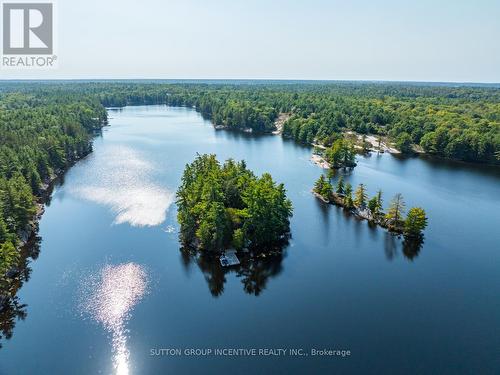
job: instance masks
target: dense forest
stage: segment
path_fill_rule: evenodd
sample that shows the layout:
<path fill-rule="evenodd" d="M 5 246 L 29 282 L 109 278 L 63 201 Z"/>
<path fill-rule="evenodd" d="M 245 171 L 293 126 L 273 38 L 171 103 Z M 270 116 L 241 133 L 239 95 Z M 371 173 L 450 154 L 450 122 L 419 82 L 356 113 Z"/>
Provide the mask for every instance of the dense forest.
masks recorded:
<path fill-rule="evenodd" d="M 495 164 L 500 164 L 500 88 L 493 86 L 460 86 L 409 84 L 357 83 L 308 83 L 270 84 L 261 83 L 231 84 L 113 84 L 96 84 L 88 86 L 88 90 L 97 94 L 105 106 L 122 106 L 128 104 L 166 103 L 170 105 L 195 107 L 204 117 L 212 120 L 214 124 L 231 129 L 251 129 L 256 132 L 269 132 L 275 130 L 275 121 L 281 113 L 289 114 L 282 130 L 283 136 L 292 138 L 301 143 L 313 143 L 329 146 L 347 131 L 384 137 L 403 153 L 424 152 L 452 159 Z"/>
<path fill-rule="evenodd" d="M 474 162 L 500 165 L 500 87 L 493 85 L 460 85 L 438 84 L 346 82 L 298 82 L 232 81 L 182 82 L 148 81 L 58 82 L 27 82 L 4 82 L 0 84 L 0 275 L 4 275 L 18 259 L 16 248 L 26 239 L 26 228 L 36 212 L 37 202 L 49 182 L 76 160 L 91 151 L 91 136 L 106 120 L 105 107 L 146 104 L 163 104 L 193 107 L 216 125 L 231 129 L 264 133 L 275 131 L 277 120 L 283 118 L 280 128 L 282 135 L 306 144 L 315 144 L 325 149 L 325 157 L 334 167 L 355 166 L 351 134 L 372 135 L 391 143 L 403 153 L 424 152 L 443 157 Z"/>
<path fill-rule="evenodd" d="M 239 250 L 243 248 L 260 249 L 278 244 L 288 237 L 289 230 L 289 219 L 292 214 L 292 205 L 282 184 L 276 184 L 269 174 L 264 174 L 259 178 L 247 169 L 244 161 L 236 162 L 230 159 L 221 166 L 214 155 L 199 155 L 191 164 L 187 164 L 177 194 L 178 220 L 181 226 L 181 239 L 184 244 L 206 251 L 217 251 L 231 247 Z"/>
<path fill-rule="evenodd" d="M 493 85 L 471 85 L 351 82 L 269 82 L 261 81 L 221 82 L 136 82 L 57 83 L 33 83 L 22 85 L 22 90 L 49 94 L 55 90 L 64 91 L 71 95 L 90 95 L 96 98 L 105 106 L 119 106 L 143 104 L 164 104 L 194 107 L 206 118 L 225 128 L 261 132 L 270 132 L 276 129 L 275 122 L 280 114 L 287 114 L 282 131 L 283 136 L 292 138 L 301 143 L 315 143 L 329 147 L 348 130 L 363 135 L 373 134 L 378 137 L 384 137 L 403 153 L 424 152 L 452 159 L 493 164 L 500 164 L 500 87 Z M 21 85 L 13 83 L 4 86 L 3 90 L 19 91 Z"/>
<path fill-rule="evenodd" d="M 49 93 L 0 93 L 0 283 L 6 283 L 4 276 L 19 262 L 19 245 L 26 241 L 30 233 L 29 225 L 37 211 L 37 202 L 50 181 L 76 160 L 89 153 L 92 149 L 91 137 L 94 131 L 100 128 L 107 118 L 105 109 L 95 98 L 79 95 L 70 95 L 65 92 L 53 91 Z"/>

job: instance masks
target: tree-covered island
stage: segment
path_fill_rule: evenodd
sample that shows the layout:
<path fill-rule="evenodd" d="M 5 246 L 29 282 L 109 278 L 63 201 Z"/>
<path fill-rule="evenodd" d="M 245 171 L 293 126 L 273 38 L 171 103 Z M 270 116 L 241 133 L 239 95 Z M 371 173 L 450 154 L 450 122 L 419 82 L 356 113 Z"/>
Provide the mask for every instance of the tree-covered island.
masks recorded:
<path fill-rule="evenodd" d="M 270 174 L 266 173 L 259 177 L 247 168 L 244 161 L 236 162 L 230 158 L 222 166 L 214 155 L 200 155 L 190 164 L 186 165 L 180 186 L 177 192 L 178 220 L 181 226 L 180 237 L 184 245 L 197 248 L 205 252 L 216 252 L 229 248 L 240 250 L 246 248 L 255 251 L 262 251 L 279 244 L 288 238 L 290 231 L 289 219 L 292 215 L 292 205 L 286 194 L 283 184 L 275 183 Z"/>
<path fill-rule="evenodd" d="M 354 193 L 351 184 L 344 182 L 343 176 L 339 177 L 335 186 L 322 174 L 315 183 L 313 190 L 315 195 L 326 203 L 334 204 L 344 208 L 357 217 L 386 228 L 391 232 L 404 235 L 405 239 L 420 241 L 424 238 L 422 232 L 426 228 L 428 220 L 424 209 L 417 207 L 411 207 L 405 219 L 406 206 L 402 194 L 399 193 L 394 196 L 386 212 L 383 211 L 382 191 L 380 190 L 369 200 L 364 184 L 359 184 Z"/>

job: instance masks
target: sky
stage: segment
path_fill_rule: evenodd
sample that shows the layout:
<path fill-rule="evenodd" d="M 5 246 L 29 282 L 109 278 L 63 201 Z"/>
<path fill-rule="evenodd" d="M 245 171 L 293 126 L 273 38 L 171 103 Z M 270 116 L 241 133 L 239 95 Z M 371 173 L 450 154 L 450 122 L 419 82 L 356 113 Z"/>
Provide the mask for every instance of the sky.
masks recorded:
<path fill-rule="evenodd" d="M 450 82 L 500 82 L 500 0 L 393 0 L 329 0 L 79 0 L 58 0 L 56 4 L 58 68 L 51 70 L 0 70 L 0 79 L 126 79 L 284 79 L 429 81 Z"/>

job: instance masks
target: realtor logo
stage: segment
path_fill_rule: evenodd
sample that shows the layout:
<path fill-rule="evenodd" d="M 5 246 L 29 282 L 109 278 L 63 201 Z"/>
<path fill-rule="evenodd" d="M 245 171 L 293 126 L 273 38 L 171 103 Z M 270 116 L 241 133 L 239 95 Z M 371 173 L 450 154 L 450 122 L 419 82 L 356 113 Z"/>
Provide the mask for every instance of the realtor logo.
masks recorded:
<path fill-rule="evenodd" d="M 51 55 L 53 52 L 53 7 L 52 3 L 3 3 L 3 55 Z"/>
<path fill-rule="evenodd" d="M 57 68 L 57 57 L 55 54 L 57 47 L 55 31 L 57 28 L 56 22 L 57 20 L 54 13 L 54 1 L 48 2 L 36 2 L 39 0 L 32 0 L 28 3 L 11 0 L 2 4 L 2 13 L 1 17 L 2 23 L 2 55 L 0 68 L 5 69 L 38 69 Z"/>

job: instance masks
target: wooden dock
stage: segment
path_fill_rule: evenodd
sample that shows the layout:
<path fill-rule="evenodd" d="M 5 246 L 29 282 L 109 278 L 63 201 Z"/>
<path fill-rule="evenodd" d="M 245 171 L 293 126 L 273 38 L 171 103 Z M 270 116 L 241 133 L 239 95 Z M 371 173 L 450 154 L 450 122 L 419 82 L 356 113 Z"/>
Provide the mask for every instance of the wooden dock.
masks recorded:
<path fill-rule="evenodd" d="M 236 250 L 231 249 L 223 252 L 219 257 L 221 265 L 225 267 L 228 267 L 241 264 L 236 254 Z"/>

